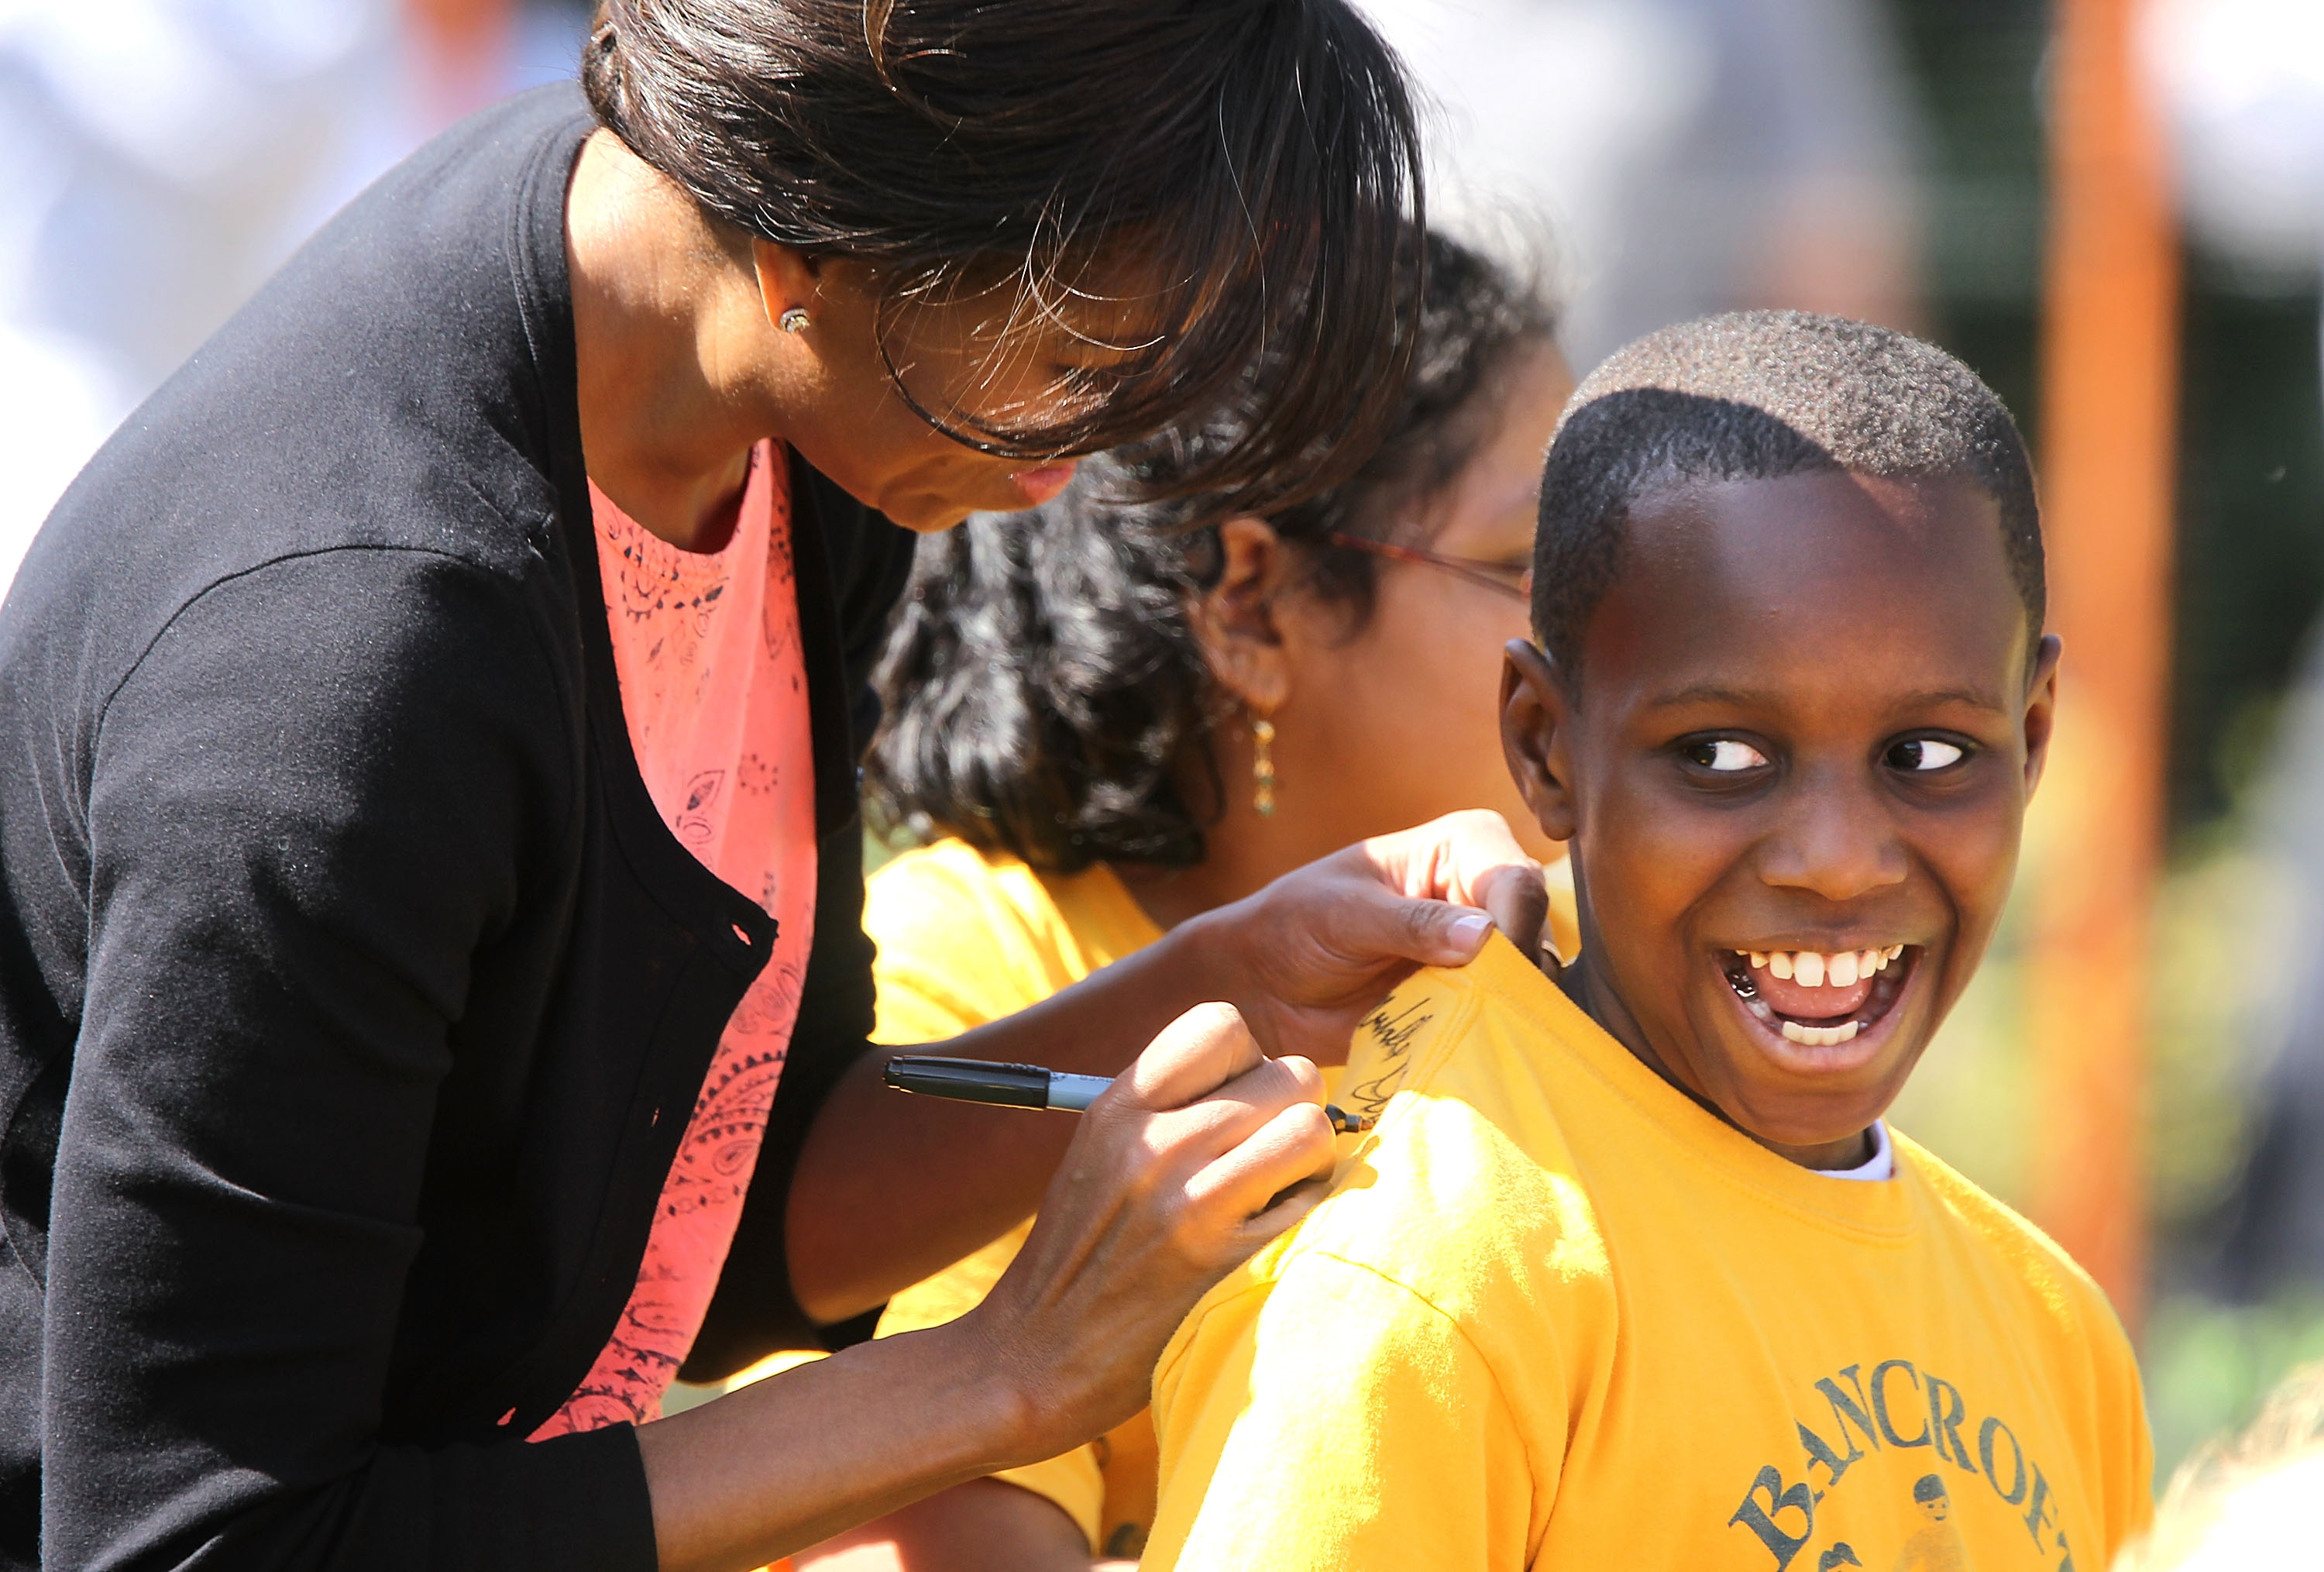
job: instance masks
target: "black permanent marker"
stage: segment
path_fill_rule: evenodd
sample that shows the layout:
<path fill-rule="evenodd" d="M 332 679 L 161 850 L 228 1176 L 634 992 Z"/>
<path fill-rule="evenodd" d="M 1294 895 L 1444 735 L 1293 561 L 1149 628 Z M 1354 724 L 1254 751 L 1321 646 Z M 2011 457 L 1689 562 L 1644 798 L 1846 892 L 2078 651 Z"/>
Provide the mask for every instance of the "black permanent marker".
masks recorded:
<path fill-rule="evenodd" d="M 898 1090 L 955 1100 L 997 1105 L 1074 1112 L 1084 1111 L 1111 1083 L 1111 1078 L 1056 1071 L 1037 1066 L 926 1056 L 898 1056 L 889 1060 L 883 1072 L 887 1086 Z M 1359 1133 L 1370 1127 L 1370 1121 L 1327 1104 L 1324 1111 L 1337 1133 Z"/>

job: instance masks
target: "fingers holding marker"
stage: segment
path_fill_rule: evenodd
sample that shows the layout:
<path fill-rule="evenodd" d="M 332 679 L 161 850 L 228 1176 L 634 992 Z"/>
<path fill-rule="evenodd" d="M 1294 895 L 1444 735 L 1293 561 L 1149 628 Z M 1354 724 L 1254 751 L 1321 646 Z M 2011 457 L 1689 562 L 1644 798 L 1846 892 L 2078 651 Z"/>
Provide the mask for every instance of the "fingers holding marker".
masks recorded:
<path fill-rule="evenodd" d="M 1171 1231 L 1192 1263 L 1224 1271 L 1292 1221 L 1314 1200 L 1287 1204 L 1287 1193 L 1329 1174 L 1333 1160 L 1333 1131 L 1323 1105 L 1323 1078 L 1313 1063 L 1302 1058 L 1268 1059 L 1261 1055 L 1239 1013 L 1225 1004 L 1198 1006 L 1165 1030 L 1093 1112 L 1118 1095 L 1123 1110 L 1142 1109 L 1141 1141 L 1158 1188 L 1175 1193 L 1176 1222 Z"/>
<path fill-rule="evenodd" d="M 1287 1108 L 1311 1107 L 1323 1115 L 1323 1077 L 1311 1060 L 1296 1056 L 1277 1059 L 1263 1059 L 1201 1096 L 1176 1106 L 1151 1110 L 1152 1126 L 1158 1142 L 1202 1152 L 1204 1161 L 1246 1140 Z"/>
<path fill-rule="evenodd" d="M 1298 1056 L 1270 1058 L 1262 1053 L 1240 1013 L 1230 1004 L 1200 1005 L 1167 1027 L 1091 1111 L 1097 1114 L 1112 1098 L 1146 1116 L 1148 1150 L 1177 1151 L 1194 1165 L 1214 1162 L 1288 1113 L 1299 1119 L 1323 1121 L 1322 1075 L 1312 1061 Z"/>
<path fill-rule="evenodd" d="M 1039 1067 L 921 1056 L 896 1056 L 886 1067 L 887 1082 L 898 1090 L 1030 1109 L 1085 1111 L 1089 1124 L 1070 1147 L 1057 1182 L 1082 1194 L 1111 1187 L 1126 1225 L 1158 1227 L 1186 1269 L 1215 1276 L 1304 1214 L 1333 1167 L 1334 1134 L 1368 1126 L 1323 1102 L 1323 1077 L 1308 1059 L 1262 1057 L 1238 1012 L 1222 1003 L 1197 1007 L 1165 1030 L 1137 1063 L 1116 1080 L 1054 1072 Z M 1129 1214 L 1150 1209 L 1144 1225 Z"/>
<path fill-rule="evenodd" d="M 1294 1057 L 1264 1060 L 1194 1104 L 1155 1115 L 1156 1137 L 1197 1160 L 1200 1166 L 1190 1174 L 1189 1188 L 1207 1192 L 1219 1187 L 1226 1176 L 1251 1164 L 1267 1166 L 1296 1147 L 1303 1162 L 1320 1154 L 1327 1166 L 1334 1132 L 1323 1102 L 1323 1080 L 1311 1060 Z"/>
<path fill-rule="evenodd" d="M 1333 1133 L 1321 1105 L 1322 1077 L 1306 1059 L 1266 1059 L 1232 1007 L 1202 1005 L 1173 1022 L 1088 1110 L 1023 1249 L 979 1310 L 970 1313 L 992 1330 L 1000 1366 L 1016 1371 L 1042 1438 L 1028 1456 L 1046 1456 L 1133 1412 L 1165 1342 L 1203 1292 L 1266 1242 L 1296 1222 L 1319 1201 L 1333 1161 Z"/>
<path fill-rule="evenodd" d="M 1280 1108 L 1259 1127 L 1193 1175 L 1186 1184 L 1188 1205 L 1214 1217 L 1219 1266 L 1230 1268 L 1277 1234 L 1295 1225 L 1324 1197 L 1335 1160 L 1335 1133 L 1319 1105 L 1303 1100 Z"/>
<path fill-rule="evenodd" d="M 1178 1108 L 1201 1099 L 1267 1060 L 1239 1012 L 1228 1003 L 1197 1004 L 1164 1028 L 1116 1081 L 1113 1090 L 1092 1107 L 1094 1113 L 1110 1103 L 1153 1111 Z"/>

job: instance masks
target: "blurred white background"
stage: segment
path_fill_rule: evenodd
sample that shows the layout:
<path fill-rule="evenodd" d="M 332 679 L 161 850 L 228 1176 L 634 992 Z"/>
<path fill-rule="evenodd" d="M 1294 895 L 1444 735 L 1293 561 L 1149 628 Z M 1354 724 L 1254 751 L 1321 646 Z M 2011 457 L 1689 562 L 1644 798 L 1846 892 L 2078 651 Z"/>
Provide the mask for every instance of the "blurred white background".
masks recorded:
<path fill-rule="evenodd" d="M 578 5 L 456 0 L 0 0 L 0 585 L 56 497 L 111 430 L 217 328 L 313 228 L 386 168 L 451 121 L 516 88 L 573 74 L 586 12 Z"/>

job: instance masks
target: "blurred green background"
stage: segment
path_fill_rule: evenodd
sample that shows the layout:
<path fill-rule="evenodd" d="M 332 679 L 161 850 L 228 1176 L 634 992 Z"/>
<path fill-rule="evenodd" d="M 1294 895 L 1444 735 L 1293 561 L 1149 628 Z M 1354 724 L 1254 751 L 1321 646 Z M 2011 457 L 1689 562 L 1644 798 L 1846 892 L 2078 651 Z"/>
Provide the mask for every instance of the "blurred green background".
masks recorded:
<path fill-rule="evenodd" d="M 2225 1301 L 2206 1281 L 2205 1251 L 2247 1150 L 2255 1053 L 2244 998 L 2278 977 L 2287 894 L 2250 837 L 2280 707 L 2324 597 L 2324 407 L 2319 397 L 2318 292 L 2314 280 L 2258 275 L 2190 241 L 2184 282 L 2169 863 L 2153 948 L 2154 1019 L 2147 1132 L 2155 1239 L 2153 1292 L 2140 1338 L 2157 1444 L 2158 1482 L 2202 1438 L 2246 1419 L 2268 1387 L 2295 1364 L 2324 1355 L 2324 1298 L 2304 1290 L 2243 1305 Z M 2019 411 L 2040 458 L 2037 340 L 2044 188 L 2041 87 L 2050 8 L 2026 0 L 1895 0 L 1895 16 L 1930 132 L 1926 273 L 1936 336 L 1977 367 Z M 2031 1057 L 2021 1027 L 2023 893 L 2040 881 L 2043 846 L 2029 845 L 2013 920 L 1896 1111 L 1896 1123 L 2006 1201 L 2024 1202 L 2030 1155 L 2043 1134 L 2030 1094 Z"/>

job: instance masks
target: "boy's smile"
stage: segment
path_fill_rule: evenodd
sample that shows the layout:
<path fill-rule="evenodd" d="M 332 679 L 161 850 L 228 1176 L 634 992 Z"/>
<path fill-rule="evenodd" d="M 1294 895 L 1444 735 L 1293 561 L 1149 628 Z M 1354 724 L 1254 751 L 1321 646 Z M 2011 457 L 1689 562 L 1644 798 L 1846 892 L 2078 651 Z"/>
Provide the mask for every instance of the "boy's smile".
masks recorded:
<path fill-rule="evenodd" d="M 1583 953 L 1565 985 L 1581 1004 L 1656 1071 L 1771 1148 L 1812 1167 L 1851 1166 L 1866 1158 L 1863 1133 L 1887 1107 L 1978 963 L 2008 891 L 2022 818 L 2050 734 L 2057 642 L 2034 640 L 2007 564 L 1995 501 L 1972 481 L 1816 473 L 1665 488 L 1632 504 L 1616 574 L 1582 632 L 1577 673 L 1556 673 L 1531 645 L 1511 645 L 1503 724 L 1513 768 L 1549 835 L 1571 839 L 1581 901 Z"/>
<path fill-rule="evenodd" d="M 1901 993 L 1913 963 L 1902 944 L 1825 954 L 1816 950 L 1737 951 L 1725 969 L 1729 983 L 1753 1017 L 1793 1044 L 1813 1048 L 1845 1045 L 1883 1020 Z"/>

